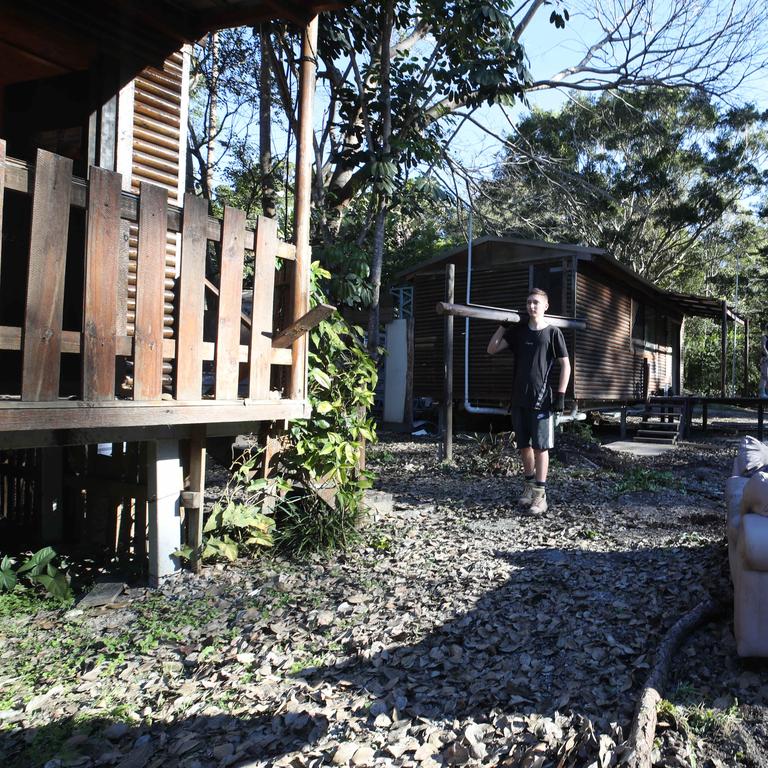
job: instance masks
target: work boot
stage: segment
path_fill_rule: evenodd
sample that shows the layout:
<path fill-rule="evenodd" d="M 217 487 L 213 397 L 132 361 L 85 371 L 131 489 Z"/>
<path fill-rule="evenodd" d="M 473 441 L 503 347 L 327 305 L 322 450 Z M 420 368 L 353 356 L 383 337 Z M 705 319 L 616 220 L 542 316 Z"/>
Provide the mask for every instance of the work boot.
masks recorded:
<path fill-rule="evenodd" d="M 546 489 L 542 487 L 534 487 L 533 492 L 532 501 L 530 507 L 530 512 L 533 514 L 542 514 L 546 512 L 548 507 L 546 496 Z"/>
<path fill-rule="evenodd" d="M 526 481 L 522 495 L 518 499 L 518 505 L 528 507 L 532 504 L 534 493 L 534 485 L 532 482 Z"/>

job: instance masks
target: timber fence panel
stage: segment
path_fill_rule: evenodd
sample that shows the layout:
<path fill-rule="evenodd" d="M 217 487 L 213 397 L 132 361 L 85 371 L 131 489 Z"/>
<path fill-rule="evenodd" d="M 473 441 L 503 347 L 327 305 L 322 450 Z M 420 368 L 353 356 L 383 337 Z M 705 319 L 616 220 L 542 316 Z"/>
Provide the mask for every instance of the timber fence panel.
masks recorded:
<path fill-rule="evenodd" d="M 167 215 L 167 190 L 147 183 L 141 183 L 138 247 L 136 273 L 136 307 L 134 341 L 134 400 L 159 400 L 162 395 L 163 356 L 164 297 L 166 274 L 165 258 Z"/>
<path fill-rule="evenodd" d="M 120 225 L 120 200 L 121 182 L 120 175 L 94 166 L 90 175 L 87 232 L 82 354 L 82 373 L 83 399 L 97 401 L 113 399 L 115 394 L 116 348 L 121 230 Z"/>
<path fill-rule="evenodd" d="M 42 401 L 57 400 L 59 392 L 64 290 L 72 179 L 72 160 L 38 149 L 34 186 L 26 300 L 22 346 L 22 399 L 26 401 Z"/>
<path fill-rule="evenodd" d="M 207 201 L 188 193 L 185 197 L 181 258 L 181 271 L 179 289 L 178 337 L 176 375 L 176 398 L 180 400 L 198 400 L 202 395 L 203 336 L 207 210 Z"/>
<path fill-rule="evenodd" d="M 245 213 L 238 209 L 226 207 L 223 220 L 220 268 L 219 303 L 215 372 L 215 391 L 216 399 L 236 399 L 238 395 L 239 371 L 239 350 L 242 296 L 242 282 L 244 258 L 245 223 Z"/>
<path fill-rule="evenodd" d="M 250 372 L 249 397 L 253 399 L 265 399 L 269 397 L 271 365 L 273 308 L 275 277 L 275 263 L 278 245 L 276 220 L 259 216 L 254 238 L 254 273 L 252 315 L 250 349 Z"/>

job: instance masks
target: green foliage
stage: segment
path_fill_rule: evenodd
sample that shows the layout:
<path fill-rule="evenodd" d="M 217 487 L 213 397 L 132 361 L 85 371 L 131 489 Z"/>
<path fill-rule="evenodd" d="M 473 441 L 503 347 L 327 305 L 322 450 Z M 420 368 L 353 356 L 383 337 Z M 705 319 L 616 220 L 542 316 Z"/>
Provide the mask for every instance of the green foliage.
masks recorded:
<path fill-rule="evenodd" d="M 53 562 L 59 555 L 50 547 L 44 547 L 31 555 L 14 571 L 15 561 L 6 555 L 0 562 L 0 591 L 11 591 L 20 586 L 19 576 L 33 585 L 40 585 L 52 597 L 62 601 L 71 598 L 71 590 L 65 572 L 56 567 Z"/>
<path fill-rule="evenodd" d="M 588 444 L 599 444 L 599 440 L 594 434 L 592 425 L 584 421 L 573 421 L 564 423 L 562 426 L 563 432 Z"/>
<path fill-rule="evenodd" d="M 474 473 L 501 476 L 508 476 L 516 473 L 519 468 L 519 462 L 515 451 L 514 432 L 495 432 L 491 431 L 487 433 L 473 433 L 463 436 L 471 445 L 471 449 L 466 458 L 467 469 Z"/>
<path fill-rule="evenodd" d="M 768 155 L 767 116 L 750 105 L 728 109 L 696 90 L 655 88 L 575 99 L 558 112 L 536 110 L 521 122 L 493 183 L 486 185 L 485 215 L 499 228 L 512 229 L 524 235 L 605 247 L 611 254 L 649 279 L 685 291 L 692 272 L 713 274 L 722 270 L 723 254 L 742 238 L 739 228 L 759 201 L 763 185 L 762 168 Z"/>
<path fill-rule="evenodd" d="M 259 453 L 250 450 L 245 452 L 232 471 L 220 498 L 216 502 L 203 527 L 203 541 L 198 556 L 203 560 L 222 560 L 234 561 L 243 554 L 255 555 L 262 549 L 272 547 L 274 524 L 273 511 L 282 503 L 281 496 L 291 487 L 278 478 L 258 478 L 254 476 Z M 191 547 L 185 547 L 175 552 L 178 556 L 189 558 L 195 553 Z"/>
<path fill-rule="evenodd" d="M 301 558 L 315 552 L 325 552 L 349 547 L 359 539 L 357 525 L 362 511 L 360 497 L 348 482 L 343 490 L 339 488 L 334 506 L 329 505 L 314 493 L 301 491 L 296 489 L 288 495 L 276 532 L 276 543 L 282 549 L 297 557 Z"/>
<path fill-rule="evenodd" d="M 618 494 L 645 491 L 653 492 L 667 489 L 682 490 L 684 487 L 680 480 L 676 479 L 672 472 L 636 467 L 632 467 L 624 473 L 614 486 Z"/>
<path fill-rule="evenodd" d="M 367 308 L 371 303 L 373 292 L 370 282 L 369 254 L 353 242 L 343 241 L 319 248 L 315 251 L 328 276 L 324 282 L 325 295 L 334 303 L 356 308 Z"/>
<path fill-rule="evenodd" d="M 360 469 L 362 442 L 376 440 L 375 425 L 368 412 L 372 404 L 377 377 L 376 366 L 365 350 L 361 329 L 349 325 L 337 314 L 319 324 L 310 334 L 308 395 L 313 411 L 312 419 L 294 421 L 290 428 L 290 444 L 280 455 L 280 474 L 294 488 L 286 496 L 277 533 L 281 545 L 302 555 L 313 547 L 317 549 L 348 545 L 354 535 L 354 526 L 359 516 L 364 491 L 371 486 L 371 474 Z M 318 284 L 321 279 L 330 279 L 329 273 L 313 263 L 313 301 L 322 301 L 324 296 Z M 335 489 L 335 505 L 331 508 L 306 489 L 328 487 Z"/>
<path fill-rule="evenodd" d="M 51 610 L 58 609 L 69 604 L 69 600 L 62 601 L 48 595 L 44 595 L 39 592 L 18 587 L 8 591 L 0 590 L 0 619 L 6 617 L 18 617 L 33 614 L 41 610 Z"/>

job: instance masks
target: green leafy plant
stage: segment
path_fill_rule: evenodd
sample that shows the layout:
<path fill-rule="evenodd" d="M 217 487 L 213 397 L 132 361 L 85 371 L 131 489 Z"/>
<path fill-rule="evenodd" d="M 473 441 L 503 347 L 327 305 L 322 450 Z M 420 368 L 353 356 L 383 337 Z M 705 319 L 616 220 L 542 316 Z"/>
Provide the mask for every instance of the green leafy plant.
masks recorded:
<path fill-rule="evenodd" d="M 574 421 L 563 424 L 563 431 L 567 434 L 578 439 L 590 444 L 599 444 L 599 439 L 594 436 L 592 425 L 584 421 Z"/>
<path fill-rule="evenodd" d="M 66 600 L 71 598 L 71 590 L 65 572 L 59 569 L 53 561 L 59 556 L 52 547 L 44 547 L 33 554 L 22 563 L 20 567 L 14 570 L 15 560 L 5 555 L 0 562 L 0 591 L 6 591 L 11 592 L 21 585 L 18 577 L 22 577 L 35 585 L 41 585 L 49 595 L 59 600 Z"/>
<path fill-rule="evenodd" d="M 278 515 L 277 540 L 282 547 L 297 554 L 348 546 L 355 537 L 355 528 L 361 514 L 364 491 L 372 485 L 372 474 L 361 468 L 364 441 L 376 441 L 375 426 L 368 412 L 373 402 L 377 373 L 375 363 L 366 352 L 362 329 L 348 324 L 340 315 L 334 315 L 321 323 L 310 333 L 308 395 L 313 411 L 312 418 L 292 422 L 288 444 L 280 456 L 280 473 L 289 487 Z M 331 277 L 316 261 L 312 267 L 314 303 L 325 300 L 319 283 Z"/>
<path fill-rule="evenodd" d="M 516 473 L 518 466 L 517 459 L 513 451 L 515 445 L 513 432 L 495 432 L 491 431 L 487 433 L 473 433 L 465 436 L 472 447 L 467 459 L 469 470 L 476 473 L 506 476 Z"/>
<path fill-rule="evenodd" d="M 675 478 L 671 472 L 648 469 L 640 467 L 633 467 L 623 474 L 616 484 L 616 492 L 621 493 L 641 491 L 655 491 L 667 489 L 682 490 L 683 486 L 681 482 Z"/>
<path fill-rule="evenodd" d="M 275 509 L 281 505 L 284 495 L 292 486 L 279 478 L 265 478 L 253 477 L 260 452 L 248 449 L 234 466 L 226 486 L 220 497 L 215 503 L 203 527 L 203 541 L 198 553 L 202 560 L 224 560 L 234 561 L 244 554 L 254 555 L 261 549 L 272 547 L 275 523 L 273 515 Z M 176 555 L 189 559 L 196 552 L 189 546 L 177 550 Z"/>

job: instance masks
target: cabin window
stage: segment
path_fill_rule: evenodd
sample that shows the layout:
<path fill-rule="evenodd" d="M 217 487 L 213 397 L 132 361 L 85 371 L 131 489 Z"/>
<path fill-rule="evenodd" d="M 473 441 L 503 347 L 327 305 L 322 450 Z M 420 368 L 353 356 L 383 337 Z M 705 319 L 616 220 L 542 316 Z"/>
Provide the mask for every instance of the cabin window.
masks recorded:
<path fill-rule="evenodd" d="M 561 266 L 538 265 L 534 265 L 531 271 L 531 283 L 529 288 L 540 288 L 548 293 L 549 301 L 549 314 L 558 315 L 563 315 L 563 304 L 562 300 L 563 288 L 563 270 Z"/>
<path fill-rule="evenodd" d="M 631 333 L 632 345 L 633 349 L 657 350 L 661 347 L 666 347 L 668 335 L 667 330 L 668 318 L 660 313 L 654 307 L 632 300 L 632 326 Z"/>

